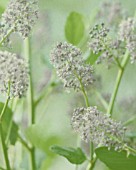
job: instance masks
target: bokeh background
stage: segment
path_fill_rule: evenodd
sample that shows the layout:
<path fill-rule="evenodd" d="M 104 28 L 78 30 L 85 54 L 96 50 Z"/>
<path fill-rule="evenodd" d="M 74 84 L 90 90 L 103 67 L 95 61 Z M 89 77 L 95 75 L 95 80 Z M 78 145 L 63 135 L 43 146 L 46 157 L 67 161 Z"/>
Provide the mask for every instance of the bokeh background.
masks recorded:
<path fill-rule="evenodd" d="M 63 85 L 59 81 L 56 74 L 54 79 L 57 85 L 46 89 L 46 87 L 54 71 L 50 62 L 50 52 L 56 43 L 62 41 L 66 41 L 65 32 L 64 30 L 67 18 L 72 11 L 82 14 L 84 23 L 86 30 L 86 34 L 88 33 L 87 26 L 92 26 L 98 21 L 95 18 L 96 11 L 100 9 L 103 0 L 39 0 L 40 10 L 39 19 L 33 31 L 32 36 L 33 74 L 34 81 L 33 82 L 35 90 L 35 98 L 37 98 L 41 92 L 45 93 L 36 111 L 36 124 L 32 126 L 28 127 L 28 114 L 26 109 L 28 104 L 25 99 L 18 101 L 18 103 L 14 117 L 15 121 L 19 124 L 24 136 L 32 142 L 37 149 L 36 153 L 37 157 L 37 163 L 39 170 L 75 170 L 75 165 L 70 164 L 65 158 L 56 155 L 50 151 L 50 145 L 57 144 L 63 146 L 68 146 L 77 147 L 79 143 L 79 137 L 73 131 L 70 124 L 71 115 L 73 108 L 84 104 L 82 95 L 75 93 L 70 93 L 63 89 Z M 136 99 L 136 64 L 128 64 L 127 68 L 123 77 L 117 98 L 114 111 L 115 112 L 114 117 L 118 120 L 125 121 L 136 113 L 136 107 L 135 103 Z M 100 65 L 95 66 L 95 74 L 98 80 L 96 84 L 99 93 L 108 101 L 113 89 L 117 73 L 117 67 L 112 67 L 108 70 L 104 63 Z M 11 146 L 10 151 L 11 157 L 15 165 L 17 170 L 29 170 L 28 161 L 28 155 L 25 150 L 21 146 L 19 142 L 17 142 L 15 147 Z M 130 16 L 133 16 L 136 9 L 136 1 L 132 0 L 120 0 L 123 8 L 127 10 Z M 8 50 L 23 54 L 23 42 L 19 37 L 13 36 L 14 43 L 12 49 Z M 100 110 L 105 111 L 99 99 L 98 94 L 94 93 L 90 88 L 89 98 L 91 105 L 97 105 Z M 2 14 L 9 0 L 0 0 L 0 15 Z M 95 170 L 107 170 L 107 167 L 103 163 L 99 162 L 95 168 Z M 88 145 L 81 141 L 81 144 L 84 150 L 89 153 Z M 86 164 L 85 162 L 79 169 L 85 170 Z M 133 123 L 132 130 L 135 125 L 136 122 Z M 4 100 L 1 96 L 1 101 Z"/>

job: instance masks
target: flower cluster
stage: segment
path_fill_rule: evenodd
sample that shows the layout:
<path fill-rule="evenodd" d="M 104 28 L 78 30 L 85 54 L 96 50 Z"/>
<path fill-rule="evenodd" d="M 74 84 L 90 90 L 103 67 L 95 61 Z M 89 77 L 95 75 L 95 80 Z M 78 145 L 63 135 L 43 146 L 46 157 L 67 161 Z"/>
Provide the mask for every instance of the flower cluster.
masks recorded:
<path fill-rule="evenodd" d="M 76 90 L 80 90 L 82 87 L 82 86 L 86 87 L 87 86 L 93 82 L 93 77 L 92 75 L 93 69 L 90 65 L 86 64 L 82 58 L 80 49 L 79 49 L 71 44 L 69 44 L 66 42 L 64 43 L 60 43 L 52 50 L 51 55 L 51 62 L 56 69 L 57 69 L 57 73 L 60 79 L 64 82 L 64 86 L 67 88 L 72 88 Z"/>
<path fill-rule="evenodd" d="M 97 25 L 93 28 L 91 29 L 90 33 L 90 37 L 88 45 L 91 51 L 97 55 L 99 55 L 97 62 L 97 63 L 101 63 L 103 60 L 107 60 L 109 65 L 112 61 L 118 62 L 119 58 L 121 58 L 125 53 L 126 49 L 128 49 L 130 53 L 131 58 L 131 63 L 133 63 L 136 59 L 136 23 L 134 19 L 130 18 L 129 18 L 126 20 L 121 22 L 119 26 L 118 34 L 118 38 L 117 36 L 114 38 L 110 38 L 109 34 L 109 29 L 105 28 L 105 25 L 102 23 L 101 25 Z"/>
<path fill-rule="evenodd" d="M 103 22 L 102 24 L 96 25 L 90 30 L 90 39 L 88 43 L 89 48 L 94 52 L 92 53 L 99 54 L 100 54 L 99 60 L 97 60 L 97 64 L 98 63 L 102 60 L 104 59 L 108 59 L 108 60 L 112 59 L 113 55 L 111 49 L 111 42 L 108 35 L 109 31 L 109 29 L 105 27 L 105 25 Z"/>
<path fill-rule="evenodd" d="M 129 40 L 132 38 L 134 29 L 135 27 L 135 22 L 133 18 L 129 18 L 126 20 L 124 20 L 120 23 L 119 28 L 119 36 L 122 41 Z"/>
<path fill-rule="evenodd" d="M 119 28 L 119 37 L 121 41 L 126 42 L 126 47 L 129 51 L 131 55 L 131 63 L 133 63 L 136 59 L 136 22 L 133 18 L 129 18 L 126 20 L 124 20 L 120 23 Z"/>
<path fill-rule="evenodd" d="M 107 36 L 109 31 L 110 30 L 106 28 L 103 22 L 101 25 L 95 25 L 90 31 L 90 35 L 91 41 L 89 42 L 89 46 L 93 51 L 96 55 L 97 54 L 102 51 L 105 51 L 106 49 L 105 47 L 108 42 Z"/>
<path fill-rule="evenodd" d="M 28 37 L 29 34 L 38 16 L 38 9 L 37 0 L 10 0 L 9 4 L 7 8 L 3 14 L 2 15 L 2 25 L 1 32 L 3 33 L 2 36 L 4 35 L 5 37 L 8 33 L 8 31 L 16 32 L 20 34 L 23 38 Z"/>
<path fill-rule="evenodd" d="M 82 139 L 86 141 L 90 141 L 90 140 L 98 146 L 98 145 L 105 146 L 109 148 L 113 147 L 117 150 L 123 149 L 124 144 L 123 142 L 124 134 L 126 129 L 125 127 L 123 128 L 121 124 L 111 119 L 111 118 L 104 114 L 98 111 L 96 107 L 94 107 L 82 108 L 84 107 L 75 109 L 73 114 L 72 121 L 72 125 L 75 131 L 79 133 Z"/>
<path fill-rule="evenodd" d="M 28 80 L 28 68 L 24 60 L 17 55 L 16 54 L 5 51 L 0 51 L 0 88 L 1 92 L 3 92 L 9 95 L 10 98 L 15 97 L 19 97 L 19 98 L 23 96 L 27 90 L 29 81 Z"/>
<path fill-rule="evenodd" d="M 123 9 L 121 5 L 121 3 L 117 2 L 106 2 L 102 3 L 102 4 L 99 11 L 98 12 L 97 18 L 101 19 L 102 20 L 108 24 L 110 25 L 108 26 L 114 25 L 114 26 L 118 25 L 118 24 L 125 16 L 126 15 L 124 10 Z"/>

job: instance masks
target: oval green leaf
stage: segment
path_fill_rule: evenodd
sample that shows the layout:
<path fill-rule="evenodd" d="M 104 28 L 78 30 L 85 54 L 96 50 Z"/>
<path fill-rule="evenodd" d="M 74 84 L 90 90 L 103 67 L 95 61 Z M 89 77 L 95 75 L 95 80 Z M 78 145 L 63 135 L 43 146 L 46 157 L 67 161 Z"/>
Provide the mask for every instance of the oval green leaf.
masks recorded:
<path fill-rule="evenodd" d="M 91 65 L 95 64 L 95 63 L 100 55 L 101 54 L 95 54 L 92 52 L 91 51 L 86 61 L 86 63 Z"/>
<path fill-rule="evenodd" d="M 125 151 L 118 152 L 113 149 L 115 148 L 113 148 L 110 150 L 109 150 L 105 147 L 100 147 L 95 150 L 95 152 L 98 158 L 104 163 L 112 170 L 136 170 L 136 156 L 132 155 L 127 156 L 127 152 Z"/>
<path fill-rule="evenodd" d="M 67 19 L 65 26 L 65 35 L 68 42 L 74 45 L 78 45 L 82 38 L 83 38 L 84 34 L 84 24 L 82 19 L 82 15 L 76 12 L 71 12 Z"/>
<path fill-rule="evenodd" d="M 51 148 L 51 151 L 66 158 L 70 163 L 75 164 L 81 164 L 86 160 L 86 156 L 85 155 L 81 149 L 82 148 L 77 148 L 77 149 L 69 147 L 62 147 L 55 145 L 54 144 Z"/>

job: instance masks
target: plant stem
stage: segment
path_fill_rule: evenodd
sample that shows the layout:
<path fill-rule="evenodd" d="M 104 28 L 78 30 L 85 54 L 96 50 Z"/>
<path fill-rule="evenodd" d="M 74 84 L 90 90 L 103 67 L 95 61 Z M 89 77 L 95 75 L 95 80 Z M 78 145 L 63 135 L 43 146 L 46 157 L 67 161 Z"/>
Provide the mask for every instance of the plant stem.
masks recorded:
<path fill-rule="evenodd" d="M 122 78 L 124 71 L 125 68 L 129 57 L 129 53 L 127 49 L 126 52 L 122 61 L 121 66 L 118 71 L 118 72 L 114 88 L 110 101 L 109 106 L 107 112 L 107 114 L 111 116 L 112 114 L 113 109 L 116 98 L 118 91 Z"/>
<path fill-rule="evenodd" d="M 94 167 L 96 163 L 97 159 L 97 157 L 95 157 L 90 163 L 87 168 L 87 170 L 93 170 Z"/>
<path fill-rule="evenodd" d="M 136 116 L 134 117 L 133 117 L 129 119 L 125 122 L 124 121 L 123 126 L 127 126 L 134 122 L 136 120 Z"/>
<path fill-rule="evenodd" d="M 0 47 L 4 41 L 5 41 L 8 36 L 10 36 L 10 35 L 13 31 L 15 29 L 11 28 L 13 29 L 10 29 L 6 35 L 2 38 L 0 42 Z"/>
<path fill-rule="evenodd" d="M 18 134 L 18 138 L 19 140 L 28 151 L 31 151 L 31 149 L 28 145 L 26 141 L 22 138 L 20 134 Z"/>
<path fill-rule="evenodd" d="M 81 89 L 83 93 L 84 98 L 86 103 L 86 107 L 89 107 L 90 106 L 89 103 L 88 97 L 83 85 L 81 80 L 82 79 L 78 78 L 80 83 Z M 91 154 L 90 152 L 91 158 L 91 166 L 93 166 L 94 160 L 93 162 L 94 158 L 94 146 L 92 141 L 90 144 L 90 148 Z"/>
<path fill-rule="evenodd" d="M 50 83 L 47 87 L 46 86 L 42 93 L 35 101 L 35 107 L 36 107 L 44 97 L 44 99 L 48 98 L 48 96 L 52 93 L 53 89 L 54 85 L 53 87 Z"/>
<path fill-rule="evenodd" d="M 7 148 L 5 142 L 5 138 L 3 132 L 2 123 L 2 119 L 8 105 L 9 99 L 9 97 L 8 97 L 5 103 L 0 116 L 0 133 L 2 145 L 4 156 L 5 161 L 6 165 L 6 169 L 9 170 L 11 170 L 8 156 Z"/>
<path fill-rule="evenodd" d="M 128 146 L 126 146 L 126 150 L 127 149 L 132 152 L 136 154 L 136 150 Z"/>
<path fill-rule="evenodd" d="M 34 99 L 33 84 L 32 69 L 31 51 L 30 42 L 29 38 L 26 38 L 25 42 L 25 46 L 24 48 L 25 56 L 27 57 L 29 65 L 29 96 L 27 97 L 29 97 L 28 101 L 29 99 L 29 111 L 31 115 L 30 122 L 31 125 L 35 123 L 35 114 Z M 31 168 L 32 170 L 36 170 L 36 166 L 35 155 L 35 149 L 33 146 L 30 152 L 31 162 Z"/>
<path fill-rule="evenodd" d="M 94 88 L 94 93 L 95 93 L 98 99 L 99 101 L 100 99 L 100 101 L 104 107 L 105 110 L 109 109 L 108 108 L 108 104 L 101 94 L 95 89 Z"/>
<path fill-rule="evenodd" d="M 33 124 L 35 123 L 35 114 L 34 99 L 33 84 L 32 69 L 31 53 L 30 41 L 29 38 L 26 38 L 25 43 L 25 48 L 24 46 L 25 50 L 25 55 L 27 58 L 29 65 L 29 104 L 30 108 L 29 109 L 31 110 L 29 110 L 31 114 L 31 119 L 30 123 Z"/>

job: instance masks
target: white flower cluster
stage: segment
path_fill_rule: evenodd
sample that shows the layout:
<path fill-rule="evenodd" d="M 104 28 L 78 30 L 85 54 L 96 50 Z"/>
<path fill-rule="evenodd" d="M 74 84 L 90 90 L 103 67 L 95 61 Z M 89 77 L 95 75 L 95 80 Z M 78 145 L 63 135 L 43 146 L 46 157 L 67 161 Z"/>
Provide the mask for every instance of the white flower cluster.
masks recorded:
<path fill-rule="evenodd" d="M 99 55 L 97 62 L 97 64 L 102 62 L 102 61 L 106 59 L 109 63 L 110 63 L 113 58 L 114 51 L 114 47 L 113 43 L 109 37 L 109 31 L 111 31 L 107 28 L 106 28 L 104 23 L 100 23 L 102 24 L 97 24 L 91 29 L 89 34 L 90 36 L 90 38 L 88 44 L 89 48 L 94 54 Z"/>
<path fill-rule="evenodd" d="M 72 88 L 76 90 L 80 90 L 82 85 L 85 87 L 93 83 L 93 77 L 92 75 L 93 69 L 90 65 L 86 64 L 82 58 L 80 49 L 79 49 L 71 44 L 69 44 L 66 42 L 64 43 L 60 43 L 52 50 L 51 55 L 51 62 L 56 69 L 57 69 L 57 73 L 60 79 L 64 82 L 64 86 L 67 88 Z"/>
<path fill-rule="evenodd" d="M 9 90 L 10 92 L 9 96 L 10 98 L 19 97 L 19 98 L 22 97 L 26 93 L 28 86 L 29 80 L 28 69 L 27 65 L 24 60 L 17 55 L 16 54 L 5 51 L 0 51 L 0 89 L 2 93 L 6 93 L 7 94 Z"/>
<path fill-rule="evenodd" d="M 136 59 L 136 20 L 133 18 L 129 18 L 126 20 L 124 20 L 120 23 L 119 28 L 119 36 L 121 41 L 126 42 L 126 47 L 129 51 L 131 56 L 130 60 L 131 58 L 131 63 L 134 63 Z"/>
<path fill-rule="evenodd" d="M 0 32 L 2 32 L 2 34 L 0 37 L 2 40 L 2 37 L 6 35 L 8 32 L 8 31 L 12 30 L 12 32 L 16 32 L 18 33 L 24 38 L 28 37 L 29 34 L 35 23 L 37 18 L 38 18 L 38 4 L 37 0 L 10 0 L 10 1 L 7 8 L 3 14 L 2 15 L 1 27 Z"/>
<path fill-rule="evenodd" d="M 115 121 L 109 117 L 105 114 L 103 114 L 97 110 L 97 107 L 93 107 L 83 108 L 84 107 L 75 109 L 73 114 L 72 121 L 72 125 L 75 131 L 79 133 L 82 139 L 86 141 L 87 142 L 91 140 L 92 142 L 98 146 L 101 145 L 101 146 L 105 146 L 109 148 L 113 147 L 116 149 L 114 150 L 119 150 L 123 149 L 124 143 L 123 144 L 123 139 L 126 128 L 123 128 L 121 124 Z"/>

